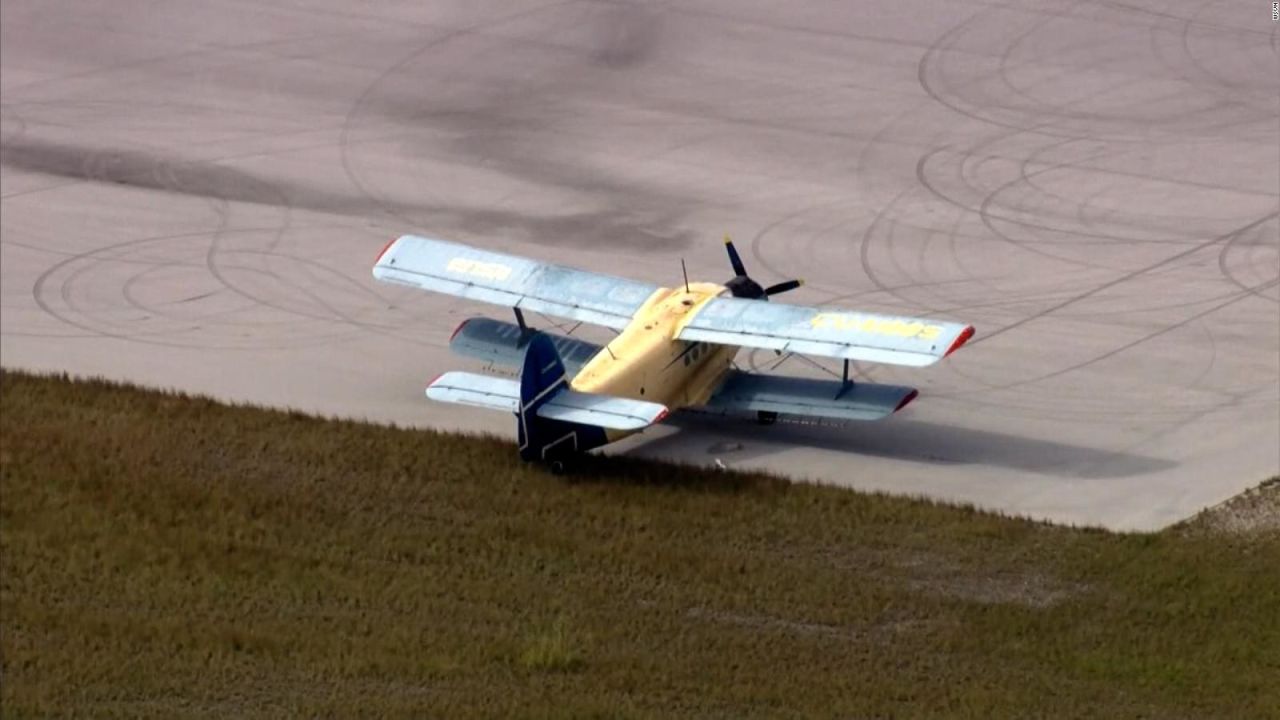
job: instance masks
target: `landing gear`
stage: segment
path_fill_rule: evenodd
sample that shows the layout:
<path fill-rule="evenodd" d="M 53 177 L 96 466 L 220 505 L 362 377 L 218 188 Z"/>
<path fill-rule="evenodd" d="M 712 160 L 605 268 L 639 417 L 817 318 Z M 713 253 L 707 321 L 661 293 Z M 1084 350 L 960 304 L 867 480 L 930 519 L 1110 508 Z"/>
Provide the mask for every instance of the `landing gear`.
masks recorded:
<path fill-rule="evenodd" d="M 568 473 L 568 468 L 565 462 L 561 460 L 554 460 L 549 462 L 548 467 L 553 475 L 562 476 Z"/>
<path fill-rule="evenodd" d="M 764 426 L 773 425 L 778 420 L 778 413 L 773 411 L 758 411 L 757 416 L 757 423 Z"/>

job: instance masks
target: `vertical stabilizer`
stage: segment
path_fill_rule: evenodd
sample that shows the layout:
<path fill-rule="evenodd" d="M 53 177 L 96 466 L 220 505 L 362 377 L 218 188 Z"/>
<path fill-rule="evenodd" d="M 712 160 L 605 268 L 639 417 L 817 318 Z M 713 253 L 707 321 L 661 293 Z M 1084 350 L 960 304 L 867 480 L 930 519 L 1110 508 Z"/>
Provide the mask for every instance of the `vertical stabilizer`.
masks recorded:
<path fill-rule="evenodd" d="M 608 440 L 603 428 L 591 425 L 539 417 L 538 411 L 547 401 L 568 389 L 569 385 L 564 366 L 550 338 L 538 332 L 531 339 L 526 349 L 520 379 L 520 398 L 517 410 L 519 451 L 522 459 L 547 461 L 565 457 L 607 444 Z"/>

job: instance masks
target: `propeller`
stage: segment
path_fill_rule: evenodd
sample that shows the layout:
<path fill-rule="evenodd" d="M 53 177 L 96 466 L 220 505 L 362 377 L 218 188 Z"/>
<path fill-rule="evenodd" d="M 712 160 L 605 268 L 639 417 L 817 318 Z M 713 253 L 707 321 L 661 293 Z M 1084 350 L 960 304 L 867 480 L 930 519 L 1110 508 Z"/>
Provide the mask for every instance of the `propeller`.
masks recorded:
<path fill-rule="evenodd" d="M 764 290 L 766 296 L 770 296 L 795 289 L 804 285 L 803 280 L 799 279 L 794 279 L 778 283 L 770 286 Z"/>
<path fill-rule="evenodd" d="M 730 237 L 726 234 L 724 238 L 724 242 L 730 259 L 731 264 L 736 276 L 747 277 L 747 273 L 744 265 Z"/>
<path fill-rule="evenodd" d="M 730 237 L 726 235 L 724 239 L 725 245 L 735 276 L 727 282 L 726 286 L 734 297 L 766 300 L 770 296 L 793 290 L 803 285 L 803 280 L 795 279 L 782 282 L 764 288 L 748 276 L 744 265 Z"/>

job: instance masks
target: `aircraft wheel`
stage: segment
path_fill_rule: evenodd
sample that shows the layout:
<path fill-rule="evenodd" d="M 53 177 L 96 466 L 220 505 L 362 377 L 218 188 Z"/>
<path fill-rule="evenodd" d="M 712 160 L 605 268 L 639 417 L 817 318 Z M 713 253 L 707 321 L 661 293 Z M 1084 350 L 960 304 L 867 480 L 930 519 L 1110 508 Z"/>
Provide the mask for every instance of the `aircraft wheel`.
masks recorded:
<path fill-rule="evenodd" d="M 564 461 L 558 460 L 554 460 L 550 462 L 548 467 L 553 475 L 561 476 L 566 474 L 568 470 L 567 466 Z"/>
<path fill-rule="evenodd" d="M 758 411 L 757 418 L 757 423 L 761 425 L 771 425 L 777 422 L 778 416 L 778 412 L 768 411 Z"/>

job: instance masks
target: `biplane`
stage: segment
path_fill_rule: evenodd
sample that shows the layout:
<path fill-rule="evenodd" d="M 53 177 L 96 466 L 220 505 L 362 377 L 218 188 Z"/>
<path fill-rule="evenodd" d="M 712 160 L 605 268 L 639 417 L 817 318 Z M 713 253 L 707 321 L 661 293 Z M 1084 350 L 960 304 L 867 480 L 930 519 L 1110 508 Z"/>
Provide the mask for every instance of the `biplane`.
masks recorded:
<path fill-rule="evenodd" d="M 519 380 L 459 371 L 444 372 L 426 386 L 428 399 L 514 413 L 520 457 L 561 467 L 566 459 L 625 437 L 663 420 L 671 411 L 684 409 L 751 414 L 767 425 L 782 415 L 845 420 L 877 420 L 899 411 L 918 396 L 916 388 L 851 380 L 849 361 L 925 367 L 955 352 L 973 336 L 974 328 L 966 324 L 770 302 L 769 298 L 802 285 L 798 279 L 763 287 L 749 276 L 733 243 L 724 239 L 734 276 L 725 283 L 687 281 L 673 288 L 528 259 L 434 239 L 405 235 L 387 244 L 374 263 L 373 274 L 377 280 L 513 308 L 514 324 L 480 316 L 462 321 L 448 342 L 458 354 L 519 370 Z M 742 346 L 844 360 L 840 381 L 745 372 L 734 365 L 734 357 Z M 528 326 L 526 311 L 617 330 L 617 336 L 601 346 L 566 334 L 551 334 Z"/>

